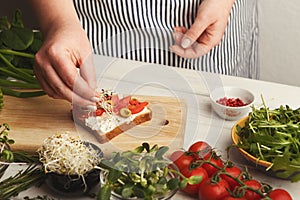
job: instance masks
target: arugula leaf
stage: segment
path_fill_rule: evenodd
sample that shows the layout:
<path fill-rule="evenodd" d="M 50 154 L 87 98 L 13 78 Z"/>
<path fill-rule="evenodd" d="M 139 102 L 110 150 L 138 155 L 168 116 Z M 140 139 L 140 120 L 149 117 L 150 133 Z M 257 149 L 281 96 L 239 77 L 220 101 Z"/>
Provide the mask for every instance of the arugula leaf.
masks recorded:
<path fill-rule="evenodd" d="M 296 182 L 300 180 L 300 160 L 290 160 L 290 156 L 285 156 L 281 157 L 277 156 L 273 161 L 273 165 L 271 169 L 276 172 L 276 174 L 277 176 L 285 179 L 290 178 L 292 182 Z"/>
<path fill-rule="evenodd" d="M 291 178 L 291 182 L 300 181 L 300 108 L 293 109 L 287 105 L 285 106 L 282 105 L 277 108 L 272 110 L 266 107 L 265 103 L 263 101 L 263 107 L 258 109 L 252 106 L 252 112 L 249 113 L 249 118 L 244 127 L 237 127 L 237 133 L 240 138 L 238 145 L 252 155 L 258 158 L 272 163 L 271 170 L 275 171 L 279 178 Z"/>

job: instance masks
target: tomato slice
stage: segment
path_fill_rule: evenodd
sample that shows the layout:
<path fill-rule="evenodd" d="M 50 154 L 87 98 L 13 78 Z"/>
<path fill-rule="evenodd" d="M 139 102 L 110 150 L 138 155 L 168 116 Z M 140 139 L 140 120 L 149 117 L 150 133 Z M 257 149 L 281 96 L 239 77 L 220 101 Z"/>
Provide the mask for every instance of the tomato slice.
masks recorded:
<path fill-rule="evenodd" d="M 95 113 L 96 113 L 96 116 L 100 116 L 106 111 L 104 109 L 100 108 L 101 109 L 97 109 Z"/>
<path fill-rule="evenodd" d="M 136 99 L 132 99 L 129 101 L 130 105 L 135 105 L 139 104 L 139 101 Z"/>
<path fill-rule="evenodd" d="M 148 102 L 140 102 L 139 105 L 145 107 L 148 105 Z"/>
<path fill-rule="evenodd" d="M 141 105 L 137 104 L 139 105 L 129 105 L 128 108 L 131 112 L 132 114 L 136 114 L 142 111 L 142 110 L 146 107 Z"/>
<path fill-rule="evenodd" d="M 142 111 L 148 104 L 148 102 L 144 101 L 145 102 L 141 102 L 136 99 L 132 99 L 129 102 L 129 104 L 128 108 L 131 112 L 132 114 L 136 114 Z"/>

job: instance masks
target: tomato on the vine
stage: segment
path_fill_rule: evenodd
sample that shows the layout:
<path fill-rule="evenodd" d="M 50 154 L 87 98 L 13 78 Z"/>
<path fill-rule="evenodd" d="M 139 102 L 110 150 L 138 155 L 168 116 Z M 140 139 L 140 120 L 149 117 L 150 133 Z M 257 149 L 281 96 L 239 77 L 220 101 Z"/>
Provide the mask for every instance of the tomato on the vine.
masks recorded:
<path fill-rule="evenodd" d="M 224 179 L 220 178 L 218 181 L 214 182 L 213 181 L 209 179 L 205 181 L 199 189 L 198 198 L 200 200 L 221 200 L 226 197 L 230 195 L 228 191 L 229 189 L 229 185 Z"/>
<path fill-rule="evenodd" d="M 212 176 L 224 166 L 223 161 L 218 157 L 213 157 L 207 161 L 209 161 L 210 162 L 206 162 L 201 165 L 207 172 L 210 178 Z"/>
<path fill-rule="evenodd" d="M 240 184 L 238 182 L 229 176 L 226 174 L 228 174 L 237 179 L 243 180 L 242 173 L 241 169 L 237 167 L 233 166 L 227 166 L 225 169 L 226 175 L 225 173 L 220 175 L 220 177 L 227 181 L 229 185 L 231 190 L 235 190 L 233 189 L 240 186 Z"/>
<path fill-rule="evenodd" d="M 260 190 L 262 186 L 257 180 L 253 179 L 249 180 L 244 181 L 244 184 L 249 187 L 253 188 L 255 190 Z M 247 189 L 244 196 L 246 199 L 257 200 L 261 199 L 261 195 L 255 192 L 248 189 Z"/>
<path fill-rule="evenodd" d="M 204 182 L 209 179 L 208 175 L 205 169 L 201 167 L 199 167 L 192 169 L 186 168 L 181 171 L 182 174 L 187 178 L 191 177 L 192 176 L 202 176 L 202 179 L 200 183 L 196 184 L 187 184 L 187 186 L 182 190 L 188 194 L 193 195 L 197 195 L 199 190 L 199 189 Z"/>
<path fill-rule="evenodd" d="M 236 197 L 228 196 L 222 199 L 223 200 L 248 200 L 246 198 L 242 197 Z"/>
<path fill-rule="evenodd" d="M 189 147 L 188 151 L 194 153 L 194 155 L 196 159 L 205 159 L 205 160 L 209 159 L 209 156 L 210 158 L 212 152 L 212 148 L 207 142 L 203 141 L 199 141 L 194 143 Z"/>
<path fill-rule="evenodd" d="M 170 160 L 173 161 L 174 164 L 178 167 L 179 171 L 183 171 L 182 170 L 187 168 L 188 170 L 190 167 L 190 166 L 194 159 L 194 157 L 190 155 L 185 154 L 185 152 L 181 150 L 178 150 L 174 152 L 170 155 Z"/>
<path fill-rule="evenodd" d="M 291 196 L 286 190 L 282 189 L 275 189 L 271 191 L 268 194 L 269 197 L 273 200 L 292 200 L 292 197 Z"/>

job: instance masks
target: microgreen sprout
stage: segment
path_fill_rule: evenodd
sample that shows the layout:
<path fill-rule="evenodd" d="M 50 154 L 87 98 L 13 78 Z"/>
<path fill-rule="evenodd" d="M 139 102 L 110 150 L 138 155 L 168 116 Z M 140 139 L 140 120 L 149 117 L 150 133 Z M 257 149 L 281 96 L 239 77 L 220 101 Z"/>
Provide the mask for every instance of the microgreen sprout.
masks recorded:
<path fill-rule="evenodd" d="M 189 178 L 184 177 L 177 169 L 177 168 L 170 160 L 166 159 L 164 155 L 168 151 L 168 147 L 165 146 L 159 147 L 155 145 L 151 147 L 148 143 L 143 143 L 142 145 L 132 150 L 117 153 L 113 153 L 111 158 L 107 158 L 102 160 L 100 167 L 102 170 L 102 186 L 99 190 L 97 198 L 103 200 L 109 200 L 112 194 L 113 194 L 122 198 L 133 198 L 131 197 L 146 199 L 157 199 L 162 196 L 173 195 L 178 188 L 183 188 L 188 184 L 197 184 L 202 180 L 202 176 L 192 176 Z"/>

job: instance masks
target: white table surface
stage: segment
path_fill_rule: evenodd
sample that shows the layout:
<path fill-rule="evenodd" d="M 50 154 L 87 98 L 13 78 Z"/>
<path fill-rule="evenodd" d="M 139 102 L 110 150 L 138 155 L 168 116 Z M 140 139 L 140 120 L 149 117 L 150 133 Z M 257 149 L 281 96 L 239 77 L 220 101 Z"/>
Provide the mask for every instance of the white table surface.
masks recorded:
<path fill-rule="evenodd" d="M 212 146 L 219 150 L 221 156 L 226 156 L 225 148 L 231 144 L 231 138 L 230 133 L 235 121 L 227 121 L 220 118 L 211 110 L 209 99 L 209 91 L 216 87 L 223 86 L 234 86 L 244 88 L 253 92 L 255 96 L 255 105 L 260 107 L 262 94 L 268 107 L 273 108 L 283 105 L 288 105 L 294 108 L 300 107 L 300 88 L 298 87 L 236 77 L 227 76 L 201 72 L 159 65 L 99 56 L 94 56 L 94 61 L 97 71 L 98 86 L 116 91 L 119 93 L 152 95 L 163 96 L 172 96 L 186 99 L 188 105 L 186 131 L 185 132 L 184 148 L 187 148 L 189 145 L 198 140 L 205 140 Z M 279 187 L 285 189 L 296 199 L 300 197 L 300 182 L 295 183 L 266 176 L 264 173 L 253 168 L 249 167 L 251 173 L 255 179 L 268 183 L 275 188 Z M 21 199 L 25 196 L 33 197 L 46 194 L 58 199 L 69 199 L 52 193 L 45 187 L 41 188 L 32 188 L 20 194 L 16 199 Z M 248 164 L 237 151 L 233 149 L 230 154 L 232 161 L 241 167 Z M 11 166 L 5 175 L 5 177 L 12 175 L 18 171 L 22 167 L 18 166 Z M 179 191 L 172 199 L 192 199 Z"/>

